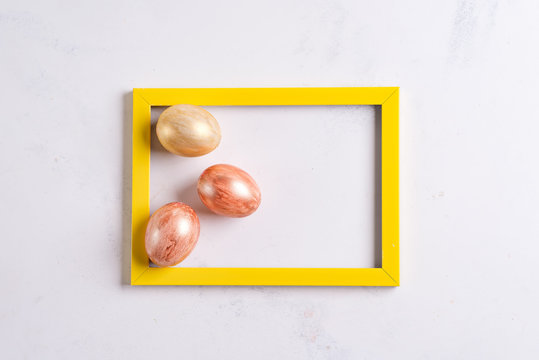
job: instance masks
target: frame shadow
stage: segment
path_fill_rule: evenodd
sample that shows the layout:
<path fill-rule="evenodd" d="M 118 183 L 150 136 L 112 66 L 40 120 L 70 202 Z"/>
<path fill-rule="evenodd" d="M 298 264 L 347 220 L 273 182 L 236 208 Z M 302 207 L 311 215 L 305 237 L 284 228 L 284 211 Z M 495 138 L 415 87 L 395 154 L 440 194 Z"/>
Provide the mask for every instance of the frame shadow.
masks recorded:
<path fill-rule="evenodd" d="M 121 285 L 131 285 L 131 224 L 132 198 L 131 194 L 132 190 L 132 128 L 133 106 L 133 96 L 131 91 L 122 95 L 123 111 L 122 153 L 122 226 L 121 247 L 122 251 L 121 262 Z"/>

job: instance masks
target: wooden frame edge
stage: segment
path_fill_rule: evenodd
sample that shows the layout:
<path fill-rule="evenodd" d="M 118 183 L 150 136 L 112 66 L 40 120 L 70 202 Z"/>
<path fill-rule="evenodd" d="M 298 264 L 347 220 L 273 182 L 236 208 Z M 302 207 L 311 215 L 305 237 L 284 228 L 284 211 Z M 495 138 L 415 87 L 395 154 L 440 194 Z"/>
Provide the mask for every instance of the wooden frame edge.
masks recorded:
<path fill-rule="evenodd" d="M 132 216 L 131 285 L 227 285 L 340 286 L 399 286 L 399 165 L 398 144 L 399 106 L 399 87 L 348 87 L 346 88 L 201 88 L 157 89 L 139 88 L 133 89 L 133 135 Z M 208 106 L 223 105 L 235 106 L 292 105 L 382 105 L 382 268 L 163 268 L 150 268 L 144 248 L 144 232 L 139 228 L 149 219 L 149 190 L 151 106 L 167 106 L 178 103 L 191 103 Z"/>

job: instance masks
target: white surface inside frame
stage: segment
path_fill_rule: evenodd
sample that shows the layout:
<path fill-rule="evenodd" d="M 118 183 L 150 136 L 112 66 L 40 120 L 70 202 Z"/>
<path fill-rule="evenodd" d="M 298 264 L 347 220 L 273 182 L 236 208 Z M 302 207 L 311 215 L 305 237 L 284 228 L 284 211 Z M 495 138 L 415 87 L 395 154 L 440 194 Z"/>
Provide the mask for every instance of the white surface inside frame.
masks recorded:
<path fill-rule="evenodd" d="M 205 106 L 218 120 L 222 129 L 222 142 L 214 152 L 198 158 L 184 158 L 168 153 L 159 143 L 155 133 L 155 124 L 164 107 L 152 107 L 152 136 L 150 202 L 151 212 L 170 201 L 182 201 L 193 207 L 199 216 L 201 224 L 201 235 L 197 246 L 190 256 L 177 266 L 204 267 L 377 267 L 380 263 L 379 182 L 380 111 L 378 106 L 319 106 L 227 107 Z M 255 178 L 262 190 L 262 203 L 257 212 L 247 218 L 235 219 L 217 216 L 205 208 L 196 195 L 196 181 L 203 170 L 216 163 L 228 163 L 244 169 Z"/>

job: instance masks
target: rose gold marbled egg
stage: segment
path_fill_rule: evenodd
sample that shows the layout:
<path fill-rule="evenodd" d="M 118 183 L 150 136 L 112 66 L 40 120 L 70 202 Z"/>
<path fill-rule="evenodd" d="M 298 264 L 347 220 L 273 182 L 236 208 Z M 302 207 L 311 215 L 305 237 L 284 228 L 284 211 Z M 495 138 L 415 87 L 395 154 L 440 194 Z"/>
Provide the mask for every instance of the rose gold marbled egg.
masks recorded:
<path fill-rule="evenodd" d="M 209 209 L 218 214 L 231 217 L 244 217 L 249 215 L 256 211 L 260 204 L 261 200 L 261 193 L 258 186 L 252 177 L 244 171 L 232 165 L 218 164 L 208 168 L 203 172 L 199 178 L 197 188 L 199 196 L 202 201 Z"/>
<path fill-rule="evenodd" d="M 172 266 L 178 264 L 189 255 L 197 243 L 200 231 L 200 227 L 199 220 L 194 210 L 187 205 L 179 202 L 172 202 L 160 208 L 153 213 L 148 222 L 145 235 L 145 249 L 151 261 L 161 267 Z"/>
<path fill-rule="evenodd" d="M 164 148 L 170 152 L 180 156 L 193 157 L 204 155 L 212 151 L 219 145 L 221 138 L 221 132 L 219 124 L 213 116 L 206 110 L 196 105 L 181 104 L 172 106 L 166 109 L 160 116 L 157 123 L 156 128 L 157 137 Z"/>

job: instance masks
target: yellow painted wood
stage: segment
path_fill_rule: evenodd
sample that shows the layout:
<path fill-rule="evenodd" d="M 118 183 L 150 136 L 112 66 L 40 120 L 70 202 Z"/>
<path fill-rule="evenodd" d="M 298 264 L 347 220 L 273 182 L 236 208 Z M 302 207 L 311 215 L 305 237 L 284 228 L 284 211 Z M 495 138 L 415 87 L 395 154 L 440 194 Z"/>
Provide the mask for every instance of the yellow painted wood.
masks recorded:
<path fill-rule="evenodd" d="M 381 162 L 382 174 L 382 197 L 381 201 L 382 205 L 382 267 L 399 285 L 399 123 L 398 119 L 399 115 L 399 93 L 398 89 L 382 104 L 382 158 Z"/>
<path fill-rule="evenodd" d="M 131 270 L 131 283 L 134 284 L 136 279 L 145 271 L 148 269 L 149 261 L 144 248 L 144 241 L 145 227 L 149 217 L 149 194 L 150 148 L 151 124 L 151 106 L 140 96 L 138 91 L 134 90 L 133 95 L 132 164 L 132 220 L 131 225 L 132 239 Z"/>
<path fill-rule="evenodd" d="M 133 164 L 132 197 L 132 243 L 131 284 L 136 285 L 281 285 L 324 286 L 399 286 L 399 248 L 398 147 L 398 87 L 348 87 L 346 88 L 221 88 L 199 89 L 133 89 Z M 150 268 L 148 259 L 144 249 L 144 239 L 145 227 L 149 217 L 149 187 L 151 119 L 151 106 L 168 106 L 182 103 L 211 106 L 220 105 L 238 106 L 287 105 L 382 105 L 382 268 L 173 268 Z"/>
<path fill-rule="evenodd" d="M 274 285 L 297 286 L 396 286 L 394 281 L 382 268 L 183 268 L 151 268 L 138 278 L 137 285 Z"/>
<path fill-rule="evenodd" d="M 344 87 L 340 88 L 208 88 L 160 89 L 138 89 L 145 100 L 155 106 L 166 106 L 185 103 L 206 106 L 228 106 L 295 105 L 380 105 L 395 91 L 395 87 Z"/>

